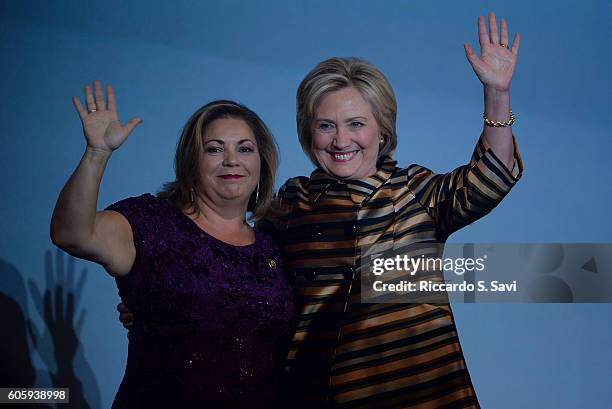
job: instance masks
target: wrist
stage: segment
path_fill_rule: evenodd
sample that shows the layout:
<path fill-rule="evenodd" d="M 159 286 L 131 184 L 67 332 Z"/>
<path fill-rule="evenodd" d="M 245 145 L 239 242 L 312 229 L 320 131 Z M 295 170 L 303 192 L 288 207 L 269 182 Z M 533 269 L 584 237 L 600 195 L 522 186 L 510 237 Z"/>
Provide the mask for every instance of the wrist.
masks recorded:
<path fill-rule="evenodd" d="M 506 121 L 501 121 L 491 120 L 491 119 L 487 117 L 486 113 L 483 113 L 483 118 L 486 126 L 493 127 L 507 127 L 512 126 L 516 119 L 516 118 L 512 110 L 510 108 L 509 113 L 509 119 Z"/>
<path fill-rule="evenodd" d="M 505 121 L 509 119 L 510 103 L 510 97 L 509 90 L 501 90 L 488 87 L 484 87 L 484 112 L 487 117 L 499 121 Z"/>
<path fill-rule="evenodd" d="M 105 161 L 109 159 L 112 154 L 112 150 L 108 149 L 109 148 L 94 147 L 87 145 L 85 152 L 85 156 L 91 159 L 96 160 L 101 160 Z"/>
<path fill-rule="evenodd" d="M 486 103 L 487 101 L 501 103 L 499 102 L 509 101 L 510 95 L 509 89 L 501 89 L 489 86 L 483 86 L 484 94 L 484 98 Z"/>

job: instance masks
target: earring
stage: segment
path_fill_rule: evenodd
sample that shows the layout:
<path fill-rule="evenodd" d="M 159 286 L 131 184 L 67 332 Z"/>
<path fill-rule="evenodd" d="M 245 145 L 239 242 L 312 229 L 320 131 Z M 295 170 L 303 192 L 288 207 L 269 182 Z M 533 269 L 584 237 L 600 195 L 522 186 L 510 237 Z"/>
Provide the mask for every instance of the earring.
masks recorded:
<path fill-rule="evenodd" d="M 381 136 L 379 140 L 379 144 L 381 145 L 384 144 L 384 138 Z"/>
<path fill-rule="evenodd" d="M 256 191 L 255 206 L 258 202 L 259 188 L 259 182 L 257 185 Z"/>

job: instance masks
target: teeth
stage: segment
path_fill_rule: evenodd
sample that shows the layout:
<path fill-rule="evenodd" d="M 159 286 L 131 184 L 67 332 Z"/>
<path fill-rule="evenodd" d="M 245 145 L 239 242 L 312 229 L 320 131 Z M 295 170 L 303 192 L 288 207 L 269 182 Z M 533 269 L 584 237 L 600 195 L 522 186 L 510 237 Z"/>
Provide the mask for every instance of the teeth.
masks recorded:
<path fill-rule="evenodd" d="M 346 160 L 350 159 L 353 155 L 353 152 L 349 152 L 351 153 L 339 154 L 338 153 L 334 154 L 334 156 L 337 160 Z"/>

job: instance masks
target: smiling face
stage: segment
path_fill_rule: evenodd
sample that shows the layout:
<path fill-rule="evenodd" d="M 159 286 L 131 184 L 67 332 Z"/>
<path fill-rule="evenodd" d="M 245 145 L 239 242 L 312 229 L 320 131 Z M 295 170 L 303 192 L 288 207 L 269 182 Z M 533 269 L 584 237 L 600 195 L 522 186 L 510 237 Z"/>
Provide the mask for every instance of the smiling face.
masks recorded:
<path fill-rule="evenodd" d="M 337 91 L 331 92 L 324 97 L 314 111 L 315 115 L 311 124 L 312 142 L 312 149 L 319 166 L 329 175 L 342 179 L 360 179 L 373 175 L 376 171 L 376 164 L 378 157 L 381 131 L 369 105 L 355 87 L 346 87 Z"/>
<path fill-rule="evenodd" d="M 209 200 L 217 206 L 225 206 L 229 203 L 246 207 L 250 196 L 256 188 L 260 178 L 261 161 L 256 140 L 251 129 L 244 120 L 231 117 L 216 119 L 207 126 L 204 133 L 203 150 L 200 154 L 198 169 L 198 191 L 204 200 Z"/>

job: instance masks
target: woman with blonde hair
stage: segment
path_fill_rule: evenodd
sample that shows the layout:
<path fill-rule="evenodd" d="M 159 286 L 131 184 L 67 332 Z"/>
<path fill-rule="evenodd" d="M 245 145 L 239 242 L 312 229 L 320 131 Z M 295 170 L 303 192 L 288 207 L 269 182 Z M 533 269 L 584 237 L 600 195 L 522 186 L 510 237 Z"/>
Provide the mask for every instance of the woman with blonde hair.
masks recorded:
<path fill-rule="evenodd" d="M 296 407 L 315 408 L 326 406 L 341 408 L 404 408 L 479 407 L 462 352 L 451 309 L 448 304 L 417 303 L 363 303 L 360 292 L 364 271 L 363 249 L 373 246 L 394 251 L 414 244 L 433 251 L 454 232 L 490 212 L 506 195 L 522 175 L 523 166 L 511 129 L 515 118 L 509 105 L 509 88 L 516 61 L 520 38 L 517 33 L 512 48 L 508 47 L 508 27 L 503 18 L 499 35 L 495 15 L 490 13 L 488 33 L 482 16 L 477 20 L 482 55 L 477 56 L 469 45 L 465 45 L 466 56 L 484 88 L 484 125 L 470 161 L 446 174 L 437 174 L 422 166 L 397 167 L 391 156 L 397 144 L 396 124 L 396 102 L 392 88 L 382 73 L 366 61 L 355 58 L 331 58 L 320 63 L 305 76 L 297 91 L 297 127 L 301 147 L 317 168 L 309 177 L 290 178 L 281 188 L 274 203 L 275 212 L 258 224 L 259 228 L 271 232 L 282 245 L 288 273 L 293 277 L 299 296 L 301 314 L 288 356 Z"/>

